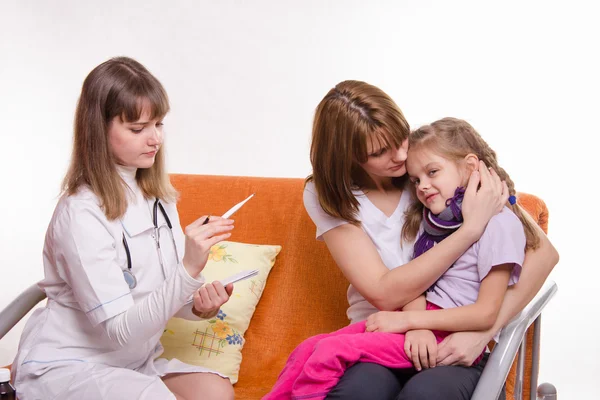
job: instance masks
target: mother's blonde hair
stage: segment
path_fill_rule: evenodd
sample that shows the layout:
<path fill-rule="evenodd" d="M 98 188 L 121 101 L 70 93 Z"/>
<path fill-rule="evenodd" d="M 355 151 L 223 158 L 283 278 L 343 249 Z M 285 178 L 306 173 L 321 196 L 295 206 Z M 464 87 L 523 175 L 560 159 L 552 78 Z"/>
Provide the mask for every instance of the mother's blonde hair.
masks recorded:
<path fill-rule="evenodd" d="M 358 224 L 357 216 L 359 204 L 352 191 L 361 186 L 365 174 L 360 164 L 368 160 L 368 141 L 372 144 L 376 142 L 385 147 L 399 147 L 408 136 L 410 128 L 400 109 L 390 97 L 380 89 L 364 82 L 348 80 L 340 83 L 330 90 L 317 107 L 313 124 L 310 157 L 314 173 L 307 178 L 307 182 L 313 180 L 321 207 L 328 215 Z M 403 186 L 405 177 L 395 178 L 395 185 Z"/>
<path fill-rule="evenodd" d="M 151 119 L 164 117 L 169 110 L 169 102 L 166 92 L 160 82 L 140 63 L 128 57 L 117 57 L 109 60 L 94 68 L 85 79 L 76 109 L 74 125 L 74 138 L 71 162 L 67 173 L 63 181 L 62 190 L 69 195 L 73 195 L 83 186 L 87 186 L 99 198 L 101 206 L 109 221 L 122 217 L 127 209 L 127 200 L 125 186 L 116 169 L 116 161 L 109 144 L 108 131 L 111 121 L 116 117 L 129 122 L 138 121 L 145 106 L 150 107 Z M 164 164 L 164 146 L 161 146 L 156 155 L 154 164 L 150 168 L 137 170 L 136 179 L 146 198 L 157 197 L 167 202 L 176 200 L 177 194 L 171 185 Z"/>

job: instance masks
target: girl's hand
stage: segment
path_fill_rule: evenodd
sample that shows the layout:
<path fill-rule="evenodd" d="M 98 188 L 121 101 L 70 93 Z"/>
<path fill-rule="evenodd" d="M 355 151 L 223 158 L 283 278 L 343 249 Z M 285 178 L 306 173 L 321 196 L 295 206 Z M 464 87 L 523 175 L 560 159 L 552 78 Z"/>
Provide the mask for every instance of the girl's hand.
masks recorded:
<path fill-rule="evenodd" d="M 429 330 L 411 330 L 405 333 L 405 337 L 404 350 L 408 357 L 411 358 L 414 366 L 417 371 L 421 371 L 422 368 L 432 368 L 436 366 L 437 362 L 437 357 L 438 345 L 435 335 Z"/>
<path fill-rule="evenodd" d="M 370 315 L 367 319 L 366 324 L 366 332 L 379 332 L 404 333 L 410 329 L 408 316 L 409 312 L 395 311 L 381 311 Z"/>
<path fill-rule="evenodd" d="M 492 169 L 488 169 L 484 163 L 479 161 L 479 171 L 474 171 L 471 175 L 466 189 L 462 206 L 462 211 L 464 220 L 463 227 L 467 228 L 473 235 L 474 241 L 479 239 L 489 221 L 492 217 L 500 212 L 508 200 L 509 194 L 508 188 L 505 182 L 500 180 L 496 172 Z M 482 186 L 478 189 L 479 183 Z"/>
<path fill-rule="evenodd" d="M 198 316 L 205 319 L 214 317 L 218 312 L 221 306 L 228 301 L 233 291 L 233 284 L 230 284 L 225 287 L 218 281 L 206 284 L 199 289 L 193 296 L 193 312 Z"/>
<path fill-rule="evenodd" d="M 203 216 L 185 227 L 185 254 L 183 260 L 183 264 L 190 276 L 197 277 L 204 268 L 207 261 L 210 249 L 213 245 L 231 236 L 230 231 L 234 228 L 232 220 L 219 217 L 210 217 L 209 223 L 203 224 L 207 217 Z"/>
<path fill-rule="evenodd" d="M 483 351 L 488 343 L 492 339 L 493 335 L 486 331 L 468 331 L 464 332 L 456 332 L 449 335 L 438 345 L 437 365 L 460 365 L 470 367 L 477 358 Z"/>

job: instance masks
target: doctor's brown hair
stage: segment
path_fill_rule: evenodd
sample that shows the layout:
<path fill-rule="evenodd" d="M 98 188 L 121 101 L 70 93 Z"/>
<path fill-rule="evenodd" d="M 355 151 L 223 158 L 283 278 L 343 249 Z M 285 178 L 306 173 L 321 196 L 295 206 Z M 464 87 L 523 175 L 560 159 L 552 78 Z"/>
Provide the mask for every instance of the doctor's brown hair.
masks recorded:
<path fill-rule="evenodd" d="M 360 164 L 365 163 L 368 158 L 368 142 L 387 147 L 399 147 L 408 136 L 410 128 L 400 109 L 388 95 L 380 89 L 364 82 L 347 80 L 340 83 L 330 90 L 317 107 L 313 124 L 310 157 L 313 170 L 313 174 L 306 178 L 306 182 L 313 181 L 321 207 L 327 214 L 357 224 L 358 201 L 351 191 L 359 188 L 364 184 L 366 174 Z M 394 184 L 399 187 L 403 187 L 406 177 L 394 178 Z"/>
<path fill-rule="evenodd" d="M 116 161 L 109 145 L 108 130 L 112 119 L 119 116 L 123 121 L 134 122 L 140 118 L 144 106 L 150 106 L 151 119 L 164 117 L 169 110 L 169 102 L 166 92 L 160 82 L 140 63 L 128 57 L 117 57 L 109 60 L 94 68 L 85 79 L 75 113 L 74 128 L 74 138 L 71 162 L 62 185 L 63 192 L 73 195 L 83 186 L 88 186 L 99 199 L 103 210 L 109 221 L 123 216 L 127 208 L 127 199 L 125 186 L 116 169 Z M 159 198 L 167 202 L 176 200 L 177 193 L 171 185 L 164 164 L 164 145 L 161 145 L 155 156 L 155 161 L 151 168 L 137 170 L 136 179 L 146 198 Z"/>
<path fill-rule="evenodd" d="M 474 154 L 489 167 L 493 168 L 501 180 L 506 181 L 510 196 L 516 196 L 517 194 L 512 180 L 508 174 L 498 163 L 496 154 L 473 127 L 466 121 L 454 118 L 444 118 L 429 125 L 423 126 L 412 132 L 409 137 L 409 158 L 411 151 L 415 151 L 424 146 L 443 157 L 456 162 L 463 160 L 468 154 Z M 418 233 L 423 213 L 423 206 L 420 201 L 416 200 L 405 212 L 406 220 L 402 230 L 402 240 L 413 241 Z M 507 202 L 506 206 L 513 211 L 520 220 L 524 228 L 526 239 L 526 249 L 535 249 L 539 247 L 540 239 L 538 232 L 532 220 L 527 218 L 522 208 L 517 204 L 512 205 Z M 414 186 L 411 190 L 415 190 Z"/>

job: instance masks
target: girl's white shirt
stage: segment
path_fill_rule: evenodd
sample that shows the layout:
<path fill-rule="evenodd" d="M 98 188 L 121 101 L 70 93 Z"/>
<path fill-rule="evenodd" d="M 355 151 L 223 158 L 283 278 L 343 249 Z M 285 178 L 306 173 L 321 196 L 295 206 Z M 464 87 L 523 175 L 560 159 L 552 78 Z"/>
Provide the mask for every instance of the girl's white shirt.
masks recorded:
<path fill-rule="evenodd" d="M 359 203 L 359 208 L 357 218 L 361 223 L 362 229 L 369 237 L 375 246 L 385 266 L 390 270 L 407 263 L 412 259 L 414 241 L 401 243 L 401 231 L 405 221 L 405 212 L 411 202 L 411 196 L 408 190 L 403 191 L 397 207 L 389 217 L 373 204 L 363 192 L 359 190 L 353 191 Z M 304 204 L 307 211 L 317 228 L 316 236 L 318 240 L 322 240 L 322 235 L 333 228 L 348 223 L 347 221 L 327 215 L 319 203 L 315 187 L 313 182 L 307 182 L 304 191 Z M 349 305 L 347 315 L 352 323 L 364 320 L 371 314 L 379 310 L 371 304 L 350 284 L 347 294 Z"/>
<path fill-rule="evenodd" d="M 14 364 L 16 383 L 36 384 L 34 379 L 49 369 L 58 367 L 77 368 L 78 363 L 96 363 L 109 366 L 132 369 L 147 375 L 163 375 L 176 372 L 214 372 L 205 368 L 185 364 L 177 360 L 155 359 L 164 351 L 159 341 L 168 319 L 175 315 L 191 319 L 197 319 L 191 312 L 191 305 L 183 305 L 204 282 L 203 276 L 192 278 L 177 259 L 183 260 L 184 238 L 175 203 L 162 203 L 173 227 L 174 247 L 170 231 L 162 214 L 158 211 L 158 224 L 162 261 L 157 248 L 155 228 L 152 221 L 153 199 L 145 199 L 135 180 L 136 169 L 119 167 L 119 174 L 130 189 L 128 209 L 121 219 L 109 221 L 100 207 L 99 200 L 88 188 L 83 188 L 73 196 L 61 196 L 48 228 L 43 253 L 45 278 L 38 285 L 46 292 L 48 299 L 46 307 L 36 310 L 26 324 Z M 128 243 L 132 261 L 132 272 L 137 280 L 137 287 L 130 289 L 124 279 L 123 270 L 127 269 L 127 256 L 122 242 L 123 232 Z"/>

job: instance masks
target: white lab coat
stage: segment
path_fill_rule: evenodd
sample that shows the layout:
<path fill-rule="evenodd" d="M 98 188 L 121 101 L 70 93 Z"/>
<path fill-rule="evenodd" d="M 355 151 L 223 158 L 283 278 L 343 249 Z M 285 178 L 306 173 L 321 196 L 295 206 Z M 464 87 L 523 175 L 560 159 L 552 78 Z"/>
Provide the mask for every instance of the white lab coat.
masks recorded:
<path fill-rule="evenodd" d="M 183 259 L 184 238 L 175 204 L 162 203 L 173 227 L 172 232 L 177 249 L 173 247 L 171 233 L 161 212 L 157 212 L 160 234 L 161 264 L 155 239 L 156 233 L 152 220 L 152 200 L 144 199 L 135 181 L 135 169 L 118 168 L 122 177 L 132 190 L 132 197 L 125 215 L 120 220 L 108 221 L 100 207 L 97 197 L 88 189 L 83 189 L 73 196 L 63 196 L 57 206 L 47 231 L 43 255 L 45 278 L 39 285 L 47 294 L 48 302 L 46 307 L 36 310 L 26 324 L 13 367 L 13 376 L 20 400 L 45 399 L 84 399 L 88 400 L 121 399 L 175 399 L 159 378 L 170 373 L 195 372 L 215 372 L 202 367 L 185 364 L 177 360 L 154 359 L 164 351 L 159 341 L 167 321 L 180 308 L 178 316 L 193 318 L 190 305 L 182 305 L 203 284 L 203 278 L 191 278 L 176 258 Z M 127 343 L 121 343 L 110 338 L 102 323 L 130 309 L 133 305 L 140 306 L 148 304 L 148 310 L 139 317 L 145 340 L 137 340 L 133 335 Z M 126 237 L 132 260 L 132 271 L 137 280 L 137 286 L 130 290 L 123 277 L 123 270 L 127 269 L 126 253 L 122 241 L 123 232 Z M 142 302 L 154 292 L 155 303 Z M 149 332 L 145 326 L 153 326 Z M 154 325 L 148 323 L 153 318 Z"/>

